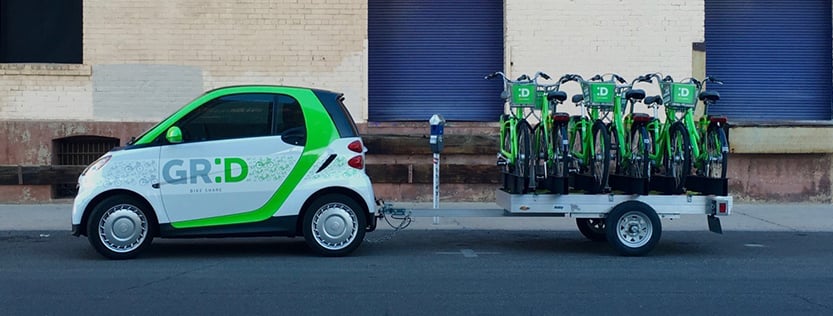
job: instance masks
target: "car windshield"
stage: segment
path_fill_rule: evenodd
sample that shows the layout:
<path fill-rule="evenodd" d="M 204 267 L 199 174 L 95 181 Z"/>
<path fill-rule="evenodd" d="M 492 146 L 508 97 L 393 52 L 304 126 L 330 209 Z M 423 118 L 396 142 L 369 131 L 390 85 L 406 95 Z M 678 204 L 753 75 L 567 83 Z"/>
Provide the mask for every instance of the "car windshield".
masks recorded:
<path fill-rule="evenodd" d="M 166 117 L 150 127 L 143 132 L 137 136 L 132 136 L 130 140 L 128 141 L 126 145 L 131 145 L 137 140 L 142 138 L 151 131 L 161 124 L 166 121 L 181 110 L 183 108 L 187 106 L 193 102 L 197 99 L 203 96 L 205 94 L 201 94 L 188 102 L 184 103 L 184 105 L 175 111 L 174 111 Z"/>

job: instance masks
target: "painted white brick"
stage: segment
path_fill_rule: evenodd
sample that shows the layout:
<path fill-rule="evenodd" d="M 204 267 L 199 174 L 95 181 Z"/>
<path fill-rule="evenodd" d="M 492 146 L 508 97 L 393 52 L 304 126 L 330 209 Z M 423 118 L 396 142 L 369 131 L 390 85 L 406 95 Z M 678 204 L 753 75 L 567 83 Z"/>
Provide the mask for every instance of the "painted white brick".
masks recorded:
<path fill-rule="evenodd" d="M 565 73 L 578 73 L 588 78 L 594 74 L 615 72 L 629 79 L 648 72 L 660 72 L 671 75 L 676 79 L 692 76 L 692 42 L 704 42 L 704 2 L 700 0 L 657 0 L 635 1 L 605 0 L 586 1 L 574 0 L 505 0 L 507 68 L 514 77 L 524 73 L 532 74 L 538 71 L 544 71 L 556 78 Z M 577 85 L 570 84 L 564 88 L 571 94 L 580 93 Z M 577 113 L 577 109 L 571 105 L 562 106 L 559 110 Z M 659 93 L 653 86 L 645 86 L 648 93 Z"/>
<path fill-rule="evenodd" d="M 199 78 L 171 76 L 169 85 L 193 86 L 193 80 L 202 80 L 196 85 L 206 90 L 225 85 L 255 83 L 311 86 L 345 92 L 351 113 L 359 122 L 367 119 L 367 0 L 257 0 L 237 1 L 215 0 L 84 0 L 84 63 L 90 70 L 100 66 L 129 64 L 191 67 L 199 70 Z M 505 0 L 505 22 L 505 40 L 507 70 L 514 75 L 542 70 L 556 76 L 565 73 L 577 73 L 587 76 L 602 72 L 617 72 L 628 78 L 647 72 L 660 71 L 680 78 L 691 74 L 691 43 L 703 40 L 703 0 L 657 0 L 635 1 L 607 0 Z M 0 74 L 0 119 L 157 120 L 175 110 L 184 97 L 175 93 L 148 96 L 146 112 L 131 106 L 136 104 L 96 96 L 95 84 L 97 73 L 84 75 L 53 75 L 48 72 L 25 75 Z M 137 73 L 138 78 L 151 78 L 153 74 Z M 142 84 L 123 79 L 124 85 Z"/>

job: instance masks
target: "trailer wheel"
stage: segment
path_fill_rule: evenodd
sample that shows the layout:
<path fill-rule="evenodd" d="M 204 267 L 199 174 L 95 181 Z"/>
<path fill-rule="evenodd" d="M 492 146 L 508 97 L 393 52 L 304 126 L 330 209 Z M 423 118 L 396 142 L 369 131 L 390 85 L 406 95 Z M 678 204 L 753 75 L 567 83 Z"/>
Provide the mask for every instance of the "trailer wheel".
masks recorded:
<path fill-rule="evenodd" d="M 606 241 L 607 239 L 605 228 L 605 219 L 601 218 L 576 218 L 577 226 L 582 235 L 592 241 L 597 242 Z"/>
<path fill-rule="evenodd" d="M 659 217 L 651 207 L 641 202 L 635 201 L 626 201 L 614 207 L 606 219 L 606 235 L 608 241 L 616 251 L 625 256 L 638 256 L 645 255 L 653 249 L 659 240 L 661 235 L 661 223 Z"/>

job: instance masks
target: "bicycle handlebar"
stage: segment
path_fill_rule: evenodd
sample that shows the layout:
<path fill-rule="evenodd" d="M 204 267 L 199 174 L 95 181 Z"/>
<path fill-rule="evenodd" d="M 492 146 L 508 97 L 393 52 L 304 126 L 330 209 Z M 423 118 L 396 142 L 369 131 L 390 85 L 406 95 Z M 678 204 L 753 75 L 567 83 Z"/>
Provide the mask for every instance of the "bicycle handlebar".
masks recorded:
<path fill-rule="evenodd" d="M 624 78 L 619 75 L 615 73 L 608 73 L 604 74 L 598 74 L 591 78 L 590 81 L 605 81 L 604 77 L 608 75 L 611 76 L 611 81 L 616 80 L 614 81 L 618 81 L 621 84 L 625 84 L 628 82 Z"/>
<path fill-rule="evenodd" d="M 536 72 L 535 76 L 531 78 L 526 74 L 523 74 L 515 80 L 510 80 L 506 74 L 502 72 L 495 72 L 485 76 L 484 79 L 489 80 L 498 77 L 502 77 L 505 83 L 537 83 L 537 79 L 540 77 L 549 80 L 550 76 L 543 72 Z"/>
<path fill-rule="evenodd" d="M 684 79 L 680 82 L 686 82 L 695 84 L 698 90 L 698 91 L 702 89 L 702 85 L 705 83 L 714 83 L 720 85 L 724 84 L 723 83 L 723 82 L 711 76 L 706 76 L 706 78 L 702 81 L 700 81 L 692 77 Z"/>

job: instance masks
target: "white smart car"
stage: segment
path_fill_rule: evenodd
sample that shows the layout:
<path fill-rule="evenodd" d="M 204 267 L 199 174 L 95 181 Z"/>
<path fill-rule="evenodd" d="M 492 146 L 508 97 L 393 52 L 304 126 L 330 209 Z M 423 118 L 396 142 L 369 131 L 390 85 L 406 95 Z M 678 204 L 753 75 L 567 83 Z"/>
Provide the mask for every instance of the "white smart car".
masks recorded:
<path fill-rule="evenodd" d="M 194 100 L 123 147 L 112 150 L 87 167 L 79 178 L 79 189 L 72 212 L 73 235 L 86 235 L 92 246 L 105 257 L 116 259 L 132 258 L 149 245 L 154 237 L 278 236 L 303 236 L 312 250 L 327 256 L 347 255 L 359 246 L 366 232 L 375 229 L 376 220 L 373 188 L 364 168 L 365 149 L 354 122 L 342 102 L 341 94 L 316 89 L 275 86 L 235 86 L 212 90 Z"/>

